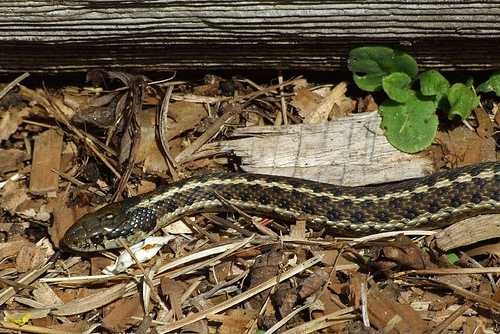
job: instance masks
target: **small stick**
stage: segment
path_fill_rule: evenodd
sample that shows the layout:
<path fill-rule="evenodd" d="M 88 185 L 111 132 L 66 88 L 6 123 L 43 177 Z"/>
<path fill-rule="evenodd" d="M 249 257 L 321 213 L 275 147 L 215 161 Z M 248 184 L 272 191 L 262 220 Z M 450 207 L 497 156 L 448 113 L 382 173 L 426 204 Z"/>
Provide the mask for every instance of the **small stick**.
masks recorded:
<path fill-rule="evenodd" d="M 242 108 L 237 107 L 230 104 L 224 114 L 220 117 L 199 137 L 188 147 L 181 152 L 174 160 L 178 163 L 182 163 L 191 160 L 191 156 L 204 144 L 220 131 L 221 127 L 230 119 L 242 111 Z"/>
<path fill-rule="evenodd" d="M 18 84 L 25 79 L 30 75 L 28 72 L 26 72 L 16 78 L 11 82 L 4 87 L 5 88 L 0 91 L 0 99 L 1 99 L 12 89 Z"/>
<path fill-rule="evenodd" d="M 278 82 L 280 86 L 279 89 L 280 93 L 281 107 L 282 111 L 283 123 L 285 126 L 288 125 L 287 111 L 287 107 L 284 95 L 283 94 L 283 85 L 282 87 L 283 81 L 283 75 L 280 73 L 278 77 Z"/>
<path fill-rule="evenodd" d="M 167 139 L 166 141 L 167 118 L 169 107 L 169 103 L 174 87 L 173 85 L 169 85 L 166 92 L 160 109 L 157 114 L 157 135 L 161 144 L 161 148 L 164 154 L 164 158 L 167 166 L 174 180 L 178 180 L 179 176 L 176 170 L 178 168 L 177 164 L 175 160 L 172 156 L 169 149 Z"/>

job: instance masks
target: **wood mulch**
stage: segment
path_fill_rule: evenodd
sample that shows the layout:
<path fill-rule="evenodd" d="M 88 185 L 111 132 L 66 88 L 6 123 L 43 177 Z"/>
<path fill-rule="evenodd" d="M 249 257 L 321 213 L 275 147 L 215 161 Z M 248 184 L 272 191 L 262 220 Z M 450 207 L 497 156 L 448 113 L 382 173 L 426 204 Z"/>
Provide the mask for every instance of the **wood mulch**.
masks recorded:
<path fill-rule="evenodd" d="M 203 214 L 171 224 L 134 254 L 142 263 L 130 258 L 130 248 L 122 253 L 130 259 L 116 264 L 119 251 L 77 255 L 59 247 L 64 232 L 84 214 L 113 201 L 152 191 L 159 185 L 208 171 L 241 169 L 256 172 L 297 176 L 349 185 L 388 182 L 421 176 L 438 169 L 497 159 L 495 135 L 500 129 L 499 99 L 486 99 L 465 124 L 448 122 L 439 132 L 435 145 L 421 154 L 407 155 L 393 149 L 378 130 L 377 96 L 359 94 L 352 82 L 316 82 L 313 76 L 280 76 L 259 82 L 239 76 L 207 75 L 185 81 L 178 75 L 155 82 L 143 76 L 117 72 L 88 72 L 87 81 L 58 86 L 27 79 L 27 74 L 0 86 L 0 333 L 188 333 L 494 333 L 500 331 L 500 214 L 474 217 L 440 230 L 387 233 L 358 238 L 312 233 L 303 221 L 288 225 L 242 214 Z"/>

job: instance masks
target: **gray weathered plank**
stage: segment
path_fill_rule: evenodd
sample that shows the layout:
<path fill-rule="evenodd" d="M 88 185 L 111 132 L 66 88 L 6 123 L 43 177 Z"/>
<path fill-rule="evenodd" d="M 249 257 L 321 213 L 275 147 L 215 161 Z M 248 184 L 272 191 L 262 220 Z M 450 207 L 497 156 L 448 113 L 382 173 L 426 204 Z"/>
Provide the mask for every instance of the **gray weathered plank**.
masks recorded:
<path fill-rule="evenodd" d="M 180 0 L 106 1 L 0 1 L 0 71 L 83 70 L 94 67 L 159 69 L 226 68 L 300 68 L 330 70 L 345 67 L 345 57 L 352 47 L 367 44 L 383 44 L 400 47 L 414 54 L 424 67 L 483 69 L 498 67 L 500 63 L 500 1 L 474 0 L 426 0 L 422 1 L 390 0 L 378 1 L 374 0 L 358 1 L 310 0 L 283 1 L 277 0 L 204 1 Z"/>
<path fill-rule="evenodd" d="M 249 172 L 297 177 L 335 184 L 354 186 L 390 182 L 423 176 L 433 172 L 432 161 L 426 156 L 406 154 L 397 150 L 388 143 L 380 128 L 380 116 L 375 112 L 369 113 L 357 114 L 330 122 L 318 124 L 302 124 L 276 127 L 268 126 L 236 129 L 232 136 L 245 138 L 229 140 L 207 145 L 203 148 L 211 151 L 215 149 L 221 152 L 231 152 L 242 158 L 242 168 Z"/>

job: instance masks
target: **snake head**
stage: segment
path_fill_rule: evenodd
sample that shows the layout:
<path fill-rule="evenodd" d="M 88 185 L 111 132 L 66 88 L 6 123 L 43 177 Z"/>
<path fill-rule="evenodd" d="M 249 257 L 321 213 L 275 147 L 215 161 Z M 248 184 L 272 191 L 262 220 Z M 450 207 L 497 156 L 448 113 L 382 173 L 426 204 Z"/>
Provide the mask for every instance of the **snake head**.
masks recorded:
<path fill-rule="evenodd" d="M 113 203 L 83 216 L 72 226 L 68 229 L 63 238 L 64 245 L 71 250 L 78 252 L 94 252 L 124 247 L 122 241 L 129 245 L 132 245 L 144 239 L 155 230 L 157 219 L 157 211 L 147 206 L 136 206 L 141 198 L 131 198 L 120 202 Z"/>
<path fill-rule="evenodd" d="M 63 244 L 71 250 L 79 252 L 92 252 L 121 247 L 117 240 L 120 236 L 120 231 L 123 231 L 123 226 L 127 225 L 127 219 L 124 213 L 124 202 L 117 202 L 106 206 L 94 212 L 86 214 L 67 230 L 63 238 Z"/>

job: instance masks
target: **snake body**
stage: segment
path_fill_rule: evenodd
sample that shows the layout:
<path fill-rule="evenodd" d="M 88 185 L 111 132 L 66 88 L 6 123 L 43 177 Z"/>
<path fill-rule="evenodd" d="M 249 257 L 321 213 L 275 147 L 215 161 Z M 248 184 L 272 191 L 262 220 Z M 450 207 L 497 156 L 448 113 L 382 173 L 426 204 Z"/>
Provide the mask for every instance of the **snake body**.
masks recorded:
<path fill-rule="evenodd" d="M 197 176 L 163 186 L 152 192 L 108 205 L 83 217 L 66 232 L 63 241 L 66 246 L 77 251 L 97 251 L 121 247 L 120 238 L 129 243 L 136 243 L 166 225 L 181 218 L 204 212 L 229 212 L 237 208 L 249 214 L 286 221 L 305 220 L 312 228 L 325 228 L 335 235 L 353 235 L 358 236 L 387 231 L 412 229 L 426 227 L 434 228 L 446 225 L 467 217 L 487 213 L 500 212 L 500 163 L 490 162 L 455 169 L 397 183 L 366 187 L 346 187 L 287 177 L 239 173 L 222 173 Z"/>

